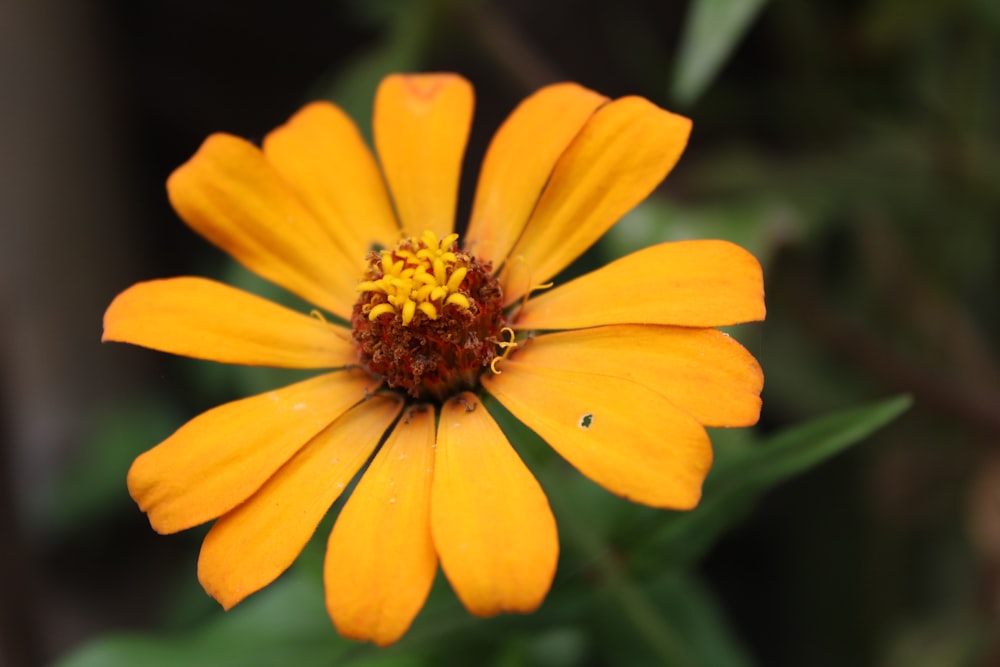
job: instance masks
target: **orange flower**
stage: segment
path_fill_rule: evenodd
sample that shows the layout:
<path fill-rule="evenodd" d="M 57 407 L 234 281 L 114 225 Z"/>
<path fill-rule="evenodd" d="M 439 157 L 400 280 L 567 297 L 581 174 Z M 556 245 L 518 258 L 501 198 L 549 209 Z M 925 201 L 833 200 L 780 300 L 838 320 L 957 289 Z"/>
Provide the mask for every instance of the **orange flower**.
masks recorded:
<path fill-rule="evenodd" d="M 696 505 L 713 456 L 704 426 L 746 426 L 758 420 L 762 372 L 750 353 L 715 327 L 764 318 L 761 266 L 749 253 L 724 241 L 689 241 L 652 246 L 555 288 L 546 284 L 658 185 L 676 163 L 687 141 L 691 122 L 635 96 L 611 100 L 574 84 L 549 85 L 524 101 L 502 125 L 488 148 L 463 243 L 453 232 L 459 174 L 473 110 L 473 89 L 456 74 L 389 76 L 378 87 L 374 115 L 375 158 L 346 114 L 330 103 L 311 103 L 266 137 L 261 148 L 230 135 L 214 134 L 168 181 L 169 198 L 182 220 L 248 268 L 327 312 L 331 317 L 305 315 L 209 279 L 185 277 L 139 283 L 117 297 L 106 312 L 104 339 L 225 363 L 328 370 L 308 380 L 213 408 L 134 461 L 128 476 L 129 491 L 159 533 L 171 533 L 213 520 L 197 565 L 201 584 L 227 609 L 274 580 L 293 562 L 337 497 L 374 453 L 329 537 L 325 566 L 326 601 L 333 622 L 343 635 L 389 645 L 404 633 L 425 601 L 439 563 L 463 604 L 476 616 L 535 610 L 552 582 L 558 554 L 557 528 L 545 496 L 479 398 L 486 391 L 587 476 L 616 494 L 654 507 L 688 509 Z"/>

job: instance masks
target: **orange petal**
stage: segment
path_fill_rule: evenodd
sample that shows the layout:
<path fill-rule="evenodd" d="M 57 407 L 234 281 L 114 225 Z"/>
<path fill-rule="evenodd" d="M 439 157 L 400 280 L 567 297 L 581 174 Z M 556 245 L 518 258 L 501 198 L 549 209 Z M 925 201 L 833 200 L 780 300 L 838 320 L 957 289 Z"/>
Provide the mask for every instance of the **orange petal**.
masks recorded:
<path fill-rule="evenodd" d="M 313 439 L 246 501 L 217 520 L 203 542 L 198 565 L 199 579 L 206 590 L 227 609 L 270 583 L 289 567 L 301 551 L 330 507 L 368 458 L 402 408 L 401 398 L 377 395 L 351 409 Z"/>
<path fill-rule="evenodd" d="M 763 374 L 755 359 L 738 342 L 718 330 L 644 325 L 614 325 L 543 335 L 532 339 L 514 352 L 514 359 L 521 363 L 558 370 L 579 371 L 629 379 L 661 394 L 705 426 L 749 426 L 758 421 L 761 403 L 759 396 L 763 383 Z"/>
<path fill-rule="evenodd" d="M 391 247 L 401 235 L 378 165 L 353 121 L 339 108 L 327 102 L 314 102 L 301 109 L 287 123 L 268 134 L 263 143 L 263 150 L 267 159 L 317 218 L 351 262 L 356 275 L 360 276 L 366 267 L 365 257 L 374 246 Z"/>
<path fill-rule="evenodd" d="M 666 111 L 641 98 L 625 97 L 604 105 L 593 114 L 560 157 L 529 221 L 500 274 L 507 304 L 513 303 L 532 288 L 547 281 L 585 251 L 618 220 L 647 196 L 666 176 L 680 157 L 689 136 L 691 123 L 688 119 Z"/>
<path fill-rule="evenodd" d="M 491 261 L 498 268 L 522 232 L 559 157 L 597 108 L 608 101 L 606 97 L 572 83 L 565 83 L 546 87 L 527 98 L 513 111 L 494 136 L 483 162 L 468 230 L 464 247 L 481 259 Z"/>
<path fill-rule="evenodd" d="M 418 406 L 408 410 L 375 457 L 338 517 L 329 539 L 324 572 L 327 608 L 339 632 L 347 638 L 371 641 L 381 646 L 393 643 L 406 631 L 423 605 L 436 573 L 437 561 L 430 530 L 430 497 L 433 472 L 434 410 L 426 406 Z"/>
<path fill-rule="evenodd" d="M 379 86 L 375 99 L 373 128 L 376 147 L 404 234 L 408 236 L 418 236 L 426 229 L 442 237 L 452 232 L 463 156 L 471 124 L 474 102 L 472 86 L 463 78 L 453 74 L 405 75 L 397 74 L 386 77 Z"/>
<path fill-rule="evenodd" d="M 171 175 L 166 184 L 170 200 L 178 214 L 187 224 L 249 269 L 314 304 L 347 319 L 357 298 L 355 288 L 360 275 L 344 268 L 355 266 L 332 241 L 322 227 L 255 146 L 239 138 L 224 134 L 215 134 L 207 138 L 195 155 Z"/>
<path fill-rule="evenodd" d="M 170 353 L 227 363 L 295 368 L 334 368 L 356 362 L 355 347 L 347 330 L 285 308 L 265 299 L 215 281 L 194 277 L 183 277 L 138 283 L 117 296 L 105 313 L 103 341 L 126 342 Z"/>
<path fill-rule="evenodd" d="M 431 528 L 443 570 L 465 606 L 475 616 L 490 616 L 502 612 L 531 612 L 539 606 L 549 589 L 555 572 L 559 547 L 555 521 L 542 489 L 510 445 L 500 428 L 474 395 L 466 393 L 444 404 L 439 425 L 431 503 Z"/>
<path fill-rule="evenodd" d="M 515 329 L 566 329 L 624 323 L 663 324 L 696 327 L 712 327 L 762 320 L 765 315 L 763 280 L 760 264 L 750 253 L 729 242 L 713 240 L 696 240 L 661 244 L 638 251 L 572 281 L 531 298 L 515 316 Z"/>
<path fill-rule="evenodd" d="M 361 371 L 342 371 L 322 375 L 273 391 L 218 406 L 189 421 L 170 437 L 135 460 L 128 473 L 129 491 L 158 533 L 171 533 L 191 527 L 221 516 L 250 496 L 306 443 L 338 417 L 373 391 L 377 385 Z"/>
<path fill-rule="evenodd" d="M 700 424 L 661 395 L 629 380 L 602 375 L 545 368 L 508 359 L 501 365 L 501 375 L 484 377 L 484 387 L 512 413 L 585 475 L 610 491 L 633 501 L 660 508 L 691 509 L 699 502 L 702 484 L 711 464 L 712 452 L 708 436 Z"/>

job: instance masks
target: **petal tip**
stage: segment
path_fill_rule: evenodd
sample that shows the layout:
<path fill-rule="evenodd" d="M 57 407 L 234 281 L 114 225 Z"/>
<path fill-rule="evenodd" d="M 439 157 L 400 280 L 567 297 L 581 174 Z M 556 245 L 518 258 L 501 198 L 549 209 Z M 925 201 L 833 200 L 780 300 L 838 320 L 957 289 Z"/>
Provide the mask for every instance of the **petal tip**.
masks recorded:
<path fill-rule="evenodd" d="M 437 95 L 445 85 L 453 85 L 471 89 L 471 83 L 464 77 L 456 73 L 446 72 L 428 72 L 424 73 L 394 73 L 387 76 L 382 80 L 380 86 L 405 86 L 409 93 L 420 99 L 431 99 Z"/>
<path fill-rule="evenodd" d="M 207 594 L 222 606 L 223 610 L 228 612 L 254 591 L 229 590 L 223 585 L 216 581 L 206 572 L 202 568 L 201 561 L 199 561 L 198 576 L 199 582 Z"/>

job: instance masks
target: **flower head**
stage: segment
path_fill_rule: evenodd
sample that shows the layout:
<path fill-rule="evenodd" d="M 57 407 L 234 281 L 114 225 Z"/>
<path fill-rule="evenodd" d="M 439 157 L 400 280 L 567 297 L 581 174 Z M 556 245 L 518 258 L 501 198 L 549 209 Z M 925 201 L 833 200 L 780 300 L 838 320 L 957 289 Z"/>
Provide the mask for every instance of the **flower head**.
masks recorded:
<path fill-rule="evenodd" d="M 330 103 L 311 103 L 266 137 L 261 148 L 227 134 L 214 134 L 167 181 L 170 200 L 183 221 L 248 268 L 327 312 L 314 318 L 209 279 L 185 277 L 139 283 L 117 296 L 105 315 L 104 340 L 127 342 L 163 351 L 227 363 L 324 370 L 309 380 L 209 409 L 137 459 L 127 475 L 130 492 L 157 532 L 170 533 L 215 520 L 202 545 L 198 568 L 201 584 L 227 609 L 271 582 L 293 562 L 333 503 L 370 459 L 329 536 L 325 567 L 326 601 L 333 623 L 346 636 L 388 645 L 404 633 L 423 604 L 439 564 L 466 608 L 475 615 L 534 611 L 549 590 L 558 557 L 557 527 L 542 490 L 480 400 L 488 393 L 584 474 L 616 494 L 654 507 L 686 509 L 696 506 L 713 454 L 704 426 L 745 426 L 758 420 L 762 374 L 753 357 L 716 327 L 764 318 L 761 267 L 749 253 L 724 241 L 692 241 L 654 245 L 562 285 L 548 283 L 659 184 L 678 160 L 689 135 L 691 122 L 637 97 L 610 99 L 571 83 L 545 87 L 521 103 L 499 129 L 485 156 L 468 225 L 460 239 L 454 222 L 460 168 L 472 115 L 473 90 L 461 76 L 391 75 L 378 88 L 374 117 L 375 158 L 349 117 Z"/>

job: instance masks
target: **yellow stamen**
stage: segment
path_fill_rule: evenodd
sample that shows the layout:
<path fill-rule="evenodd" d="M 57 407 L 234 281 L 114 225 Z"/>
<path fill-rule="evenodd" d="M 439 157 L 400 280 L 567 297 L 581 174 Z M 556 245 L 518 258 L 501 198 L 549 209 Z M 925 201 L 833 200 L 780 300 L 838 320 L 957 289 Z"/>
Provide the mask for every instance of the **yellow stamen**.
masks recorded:
<path fill-rule="evenodd" d="M 409 325 L 415 315 L 416 307 L 416 302 L 408 299 L 402 304 L 401 315 L 404 326 Z"/>
<path fill-rule="evenodd" d="M 454 293 L 449 295 L 445 301 L 446 304 L 453 304 L 458 306 L 463 309 L 467 309 L 470 307 L 470 303 L 467 297 L 460 293 Z"/>
<path fill-rule="evenodd" d="M 396 311 L 390 303 L 381 303 L 371 308 L 368 314 L 369 320 L 374 320 L 380 315 L 388 313 L 393 313 Z"/>
<path fill-rule="evenodd" d="M 453 271 L 450 277 L 449 277 L 445 286 L 448 292 L 455 293 L 469 271 L 466 267 L 459 267 Z"/>
<path fill-rule="evenodd" d="M 370 320 L 387 313 L 398 313 L 404 326 L 409 326 L 418 311 L 431 320 L 437 319 L 445 306 L 452 305 L 464 310 L 470 309 L 470 300 L 459 291 L 468 269 L 451 249 L 458 237 L 454 232 L 439 240 L 433 232 L 426 231 L 417 238 L 406 239 L 395 250 L 382 250 L 379 262 L 382 276 L 374 280 L 361 280 L 356 287 L 358 292 L 377 292 L 385 295 L 385 300 L 372 307 L 367 314 Z"/>

